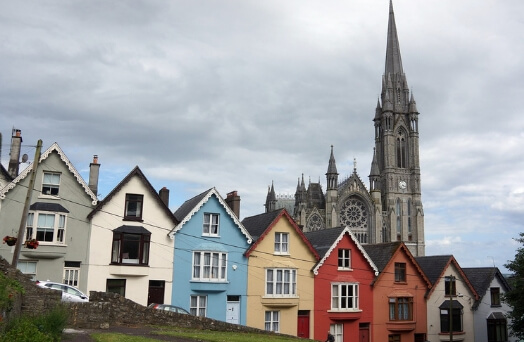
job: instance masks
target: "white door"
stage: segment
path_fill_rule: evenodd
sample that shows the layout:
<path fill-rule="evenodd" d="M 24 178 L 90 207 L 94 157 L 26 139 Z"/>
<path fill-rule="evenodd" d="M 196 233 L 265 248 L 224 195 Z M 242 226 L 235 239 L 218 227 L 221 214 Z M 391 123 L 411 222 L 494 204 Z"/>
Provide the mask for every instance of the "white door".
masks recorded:
<path fill-rule="evenodd" d="M 229 323 L 235 324 L 239 324 L 240 310 L 240 302 L 236 301 L 232 302 L 233 301 L 228 301 L 227 303 L 226 322 Z"/>

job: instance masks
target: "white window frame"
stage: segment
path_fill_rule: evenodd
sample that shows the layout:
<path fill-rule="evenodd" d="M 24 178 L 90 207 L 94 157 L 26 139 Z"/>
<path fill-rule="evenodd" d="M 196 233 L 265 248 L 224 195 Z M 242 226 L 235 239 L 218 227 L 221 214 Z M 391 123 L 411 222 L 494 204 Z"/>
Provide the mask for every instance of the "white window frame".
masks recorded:
<path fill-rule="evenodd" d="M 53 230 L 53 240 L 51 241 L 38 240 L 40 244 L 55 244 L 64 245 L 66 240 L 65 239 L 67 223 L 67 214 L 60 212 L 37 211 L 33 211 L 28 213 L 26 224 L 26 229 L 25 240 L 33 239 L 37 239 L 38 233 L 44 231 L 48 231 Z M 45 225 L 44 221 L 46 221 L 44 216 L 53 217 L 52 225 Z M 42 216 L 42 222 L 40 219 Z"/>
<path fill-rule="evenodd" d="M 64 267 L 64 270 L 63 283 L 71 286 L 78 287 L 80 276 L 80 268 L 78 267 Z"/>
<path fill-rule="evenodd" d="M 220 232 L 220 215 L 216 213 L 204 213 L 203 220 L 203 228 L 202 235 L 205 236 L 211 236 L 218 237 Z M 216 219 L 216 224 L 214 221 L 215 217 Z"/>
<path fill-rule="evenodd" d="M 335 340 L 335 342 L 343 342 L 344 338 L 343 331 L 343 324 L 337 323 L 339 324 L 331 324 L 330 327 L 330 333 L 334 336 Z"/>
<path fill-rule="evenodd" d="M 190 313 L 195 316 L 206 317 L 207 315 L 207 296 L 199 295 L 191 295 L 190 298 Z"/>
<path fill-rule="evenodd" d="M 359 283 L 331 283 L 331 311 L 359 311 Z M 349 300 L 351 300 L 351 306 L 348 305 Z M 349 294 L 349 289 L 351 289 L 351 294 Z"/>
<path fill-rule="evenodd" d="M 265 297 L 298 297 L 297 292 L 297 269 L 287 268 L 267 268 L 265 274 L 266 272 L 266 276 Z"/>
<path fill-rule="evenodd" d="M 280 332 L 280 311 L 265 311 L 265 322 L 264 326 L 266 331 L 272 331 L 278 333 Z"/>
<path fill-rule="evenodd" d="M 200 251 L 193 251 L 192 272 L 192 281 L 227 282 L 227 253 L 222 252 Z"/>
<path fill-rule="evenodd" d="M 37 265 L 37 261 L 33 261 L 21 260 L 23 261 L 18 261 L 17 268 L 24 274 L 30 276 L 32 280 L 36 281 Z M 30 265 L 34 265 L 34 267 L 27 267 Z"/>
<path fill-rule="evenodd" d="M 351 270 L 351 249 L 345 249 L 341 248 L 339 249 L 338 250 L 338 269 L 341 270 Z"/>
<path fill-rule="evenodd" d="M 59 197 L 60 189 L 60 187 L 61 173 L 55 172 L 50 172 L 44 171 L 42 177 L 42 185 L 41 194 L 42 196 L 51 197 Z M 53 189 L 56 189 L 56 194 L 52 194 Z M 58 182 L 56 181 L 56 177 L 58 177 Z M 45 188 L 49 188 L 49 190 L 44 190 Z"/>
<path fill-rule="evenodd" d="M 274 253 L 277 254 L 282 254 L 289 255 L 289 233 L 283 232 L 275 232 L 275 244 Z"/>

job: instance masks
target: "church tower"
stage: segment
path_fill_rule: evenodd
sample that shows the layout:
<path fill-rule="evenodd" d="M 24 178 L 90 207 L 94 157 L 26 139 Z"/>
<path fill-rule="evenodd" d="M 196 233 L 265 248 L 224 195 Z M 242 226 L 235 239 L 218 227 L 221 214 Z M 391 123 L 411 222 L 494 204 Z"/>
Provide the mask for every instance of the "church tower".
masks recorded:
<path fill-rule="evenodd" d="M 382 81 L 382 89 L 380 99 L 375 112 L 374 122 L 375 128 L 375 148 L 370 179 L 370 191 L 380 190 L 380 195 L 375 194 L 374 199 L 380 198 L 383 214 L 382 227 L 377 227 L 377 242 L 404 241 L 415 256 L 423 256 L 425 248 L 424 237 L 424 222 L 421 198 L 419 152 L 418 112 L 413 94 L 410 94 L 406 77 L 403 70 L 399 45 L 393 9 L 392 0 L 390 0 L 385 69 Z"/>

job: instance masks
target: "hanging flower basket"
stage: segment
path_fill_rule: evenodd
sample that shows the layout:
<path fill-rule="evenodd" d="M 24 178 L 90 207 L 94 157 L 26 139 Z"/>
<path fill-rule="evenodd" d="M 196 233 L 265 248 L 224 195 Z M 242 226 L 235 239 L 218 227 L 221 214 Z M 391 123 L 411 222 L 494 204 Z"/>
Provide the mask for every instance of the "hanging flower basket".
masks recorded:
<path fill-rule="evenodd" d="M 39 244 L 38 240 L 34 239 L 30 239 L 32 240 L 27 240 L 24 244 L 26 248 L 31 249 L 35 249 L 37 248 Z"/>
<path fill-rule="evenodd" d="M 14 246 L 16 244 L 17 238 L 12 236 L 5 236 L 3 239 L 3 243 L 7 244 L 9 246 Z"/>

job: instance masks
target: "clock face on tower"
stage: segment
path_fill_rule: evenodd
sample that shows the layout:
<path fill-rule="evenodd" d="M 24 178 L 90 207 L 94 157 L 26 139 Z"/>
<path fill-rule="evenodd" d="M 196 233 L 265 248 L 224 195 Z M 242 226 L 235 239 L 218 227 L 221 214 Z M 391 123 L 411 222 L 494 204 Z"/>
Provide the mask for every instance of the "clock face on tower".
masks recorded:
<path fill-rule="evenodd" d="M 399 181 L 399 188 L 402 190 L 406 189 L 407 185 L 408 184 L 404 181 Z"/>

